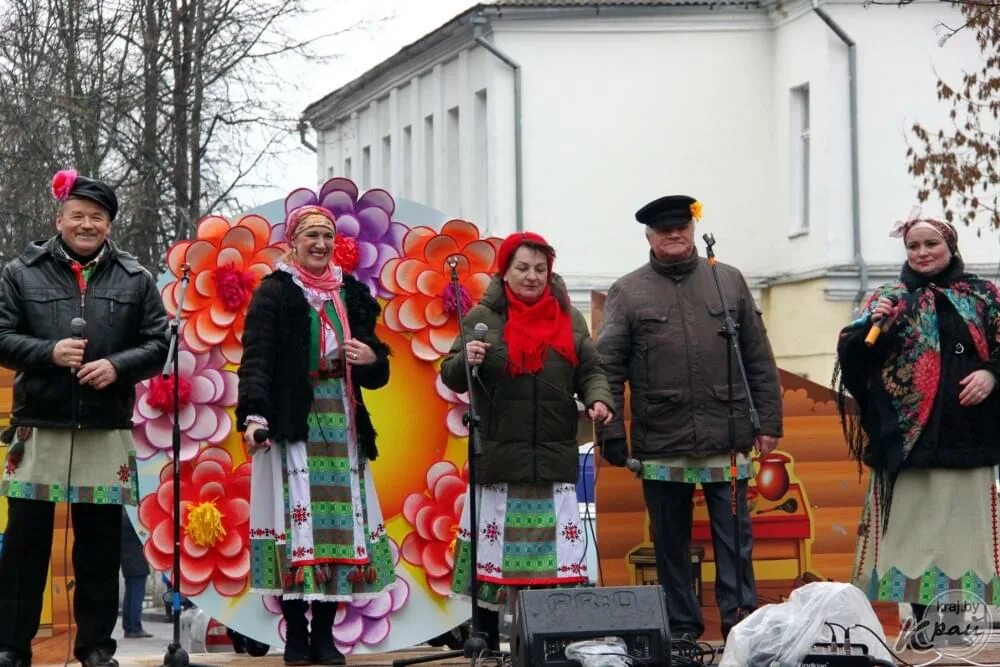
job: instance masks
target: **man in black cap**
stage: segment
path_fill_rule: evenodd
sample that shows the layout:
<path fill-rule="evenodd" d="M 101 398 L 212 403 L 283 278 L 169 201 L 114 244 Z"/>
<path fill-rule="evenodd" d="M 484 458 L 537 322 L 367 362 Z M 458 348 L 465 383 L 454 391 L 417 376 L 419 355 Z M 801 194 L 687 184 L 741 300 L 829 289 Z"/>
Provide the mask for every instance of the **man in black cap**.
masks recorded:
<path fill-rule="evenodd" d="M 723 308 L 709 263 L 698 255 L 694 242 L 695 220 L 701 217 L 701 204 L 689 196 L 673 195 L 654 200 L 636 212 L 636 219 L 644 225 L 651 250 L 647 264 L 617 280 L 609 291 L 597 345 L 616 401 L 614 420 L 602 430 L 602 455 L 611 465 L 624 466 L 629 458 L 624 421 L 624 384 L 628 381 L 631 392 L 631 455 L 640 463 L 644 497 L 651 525 L 659 580 L 666 594 L 672 636 L 697 639 L 705 628 L 694 591 L 690 551 L 694 484 L 701 482 L 710 518 L 716 574 L 715 593 L 721 616 L 723 636 L 757 605 L 753 574 L 751 526 L 746 504 L 747 481 L 752 475 L 748 454 L 753 447 L 761 455 L 771 452 L 782 434 L 780 388 L 777 370 L 762 320 L 741 272 L 731 266 L 716 264 L 729 309 L 739 328 L 739 344 L 761 424 L 761 433 L 753 433 L 747 416 L 744 389 L 734 368 L 736 427 L 739 554 L 731 507 L 731 473 L 729 457 L 727 339 L 719 335 L 723 322 Z M 741 570 L 742 586 L 736 584 Z"/>
<path fill-rule="evenodd" d="M 136 504 L 137 486 L 131 428 L 136 383 L 157 373 L 165 362 L 167 317 L 152 275 L 107 237 L 119 206 L 115 193 L 107 184 L 63 170 L 54 177 L 51 189 L 58 202 L 55 237 L 32 243 L 21 256 L 7 264 L 0 275 L 0 365 L 16 370 L 11 425 L 2 438 L 9 445 L 0 483 L 0 494 L 8 498 L 8 522 L 0 555 L 0 667 L 23 667 L 31 664 L 31 641 L 38 629 L 52 543 L 55 502 L 70 502 L 73 524 L 74 609 L 77 626 L 74 654 L 84 667 L 114 667 L 116 643 L 111 637 L 117 618 L 122 504 Z"/>

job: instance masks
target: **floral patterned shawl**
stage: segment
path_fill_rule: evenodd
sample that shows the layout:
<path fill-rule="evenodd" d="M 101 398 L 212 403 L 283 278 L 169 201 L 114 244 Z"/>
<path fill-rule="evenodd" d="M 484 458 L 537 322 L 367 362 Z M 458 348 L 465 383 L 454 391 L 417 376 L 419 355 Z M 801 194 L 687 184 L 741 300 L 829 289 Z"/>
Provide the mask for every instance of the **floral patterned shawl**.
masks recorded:
<path fill-rule="evenodd" d="M 921 276 L 904 265 L 900 281 L 884 285 L 875 291 L 857 319 L 842 330 L 838 347 L 841 383 L 861 405 L 865 402 L 874 382 L 879 382 L 897 418 L 901 442 L 894 444 L 873 441 L 854 421 L 853 428 L 847 423 L 850 418 L 843 409 L 845 429 L 853 457 L 860 462 L 866 447 L 881 448 L 889 446 L 901 447 L 901 451 L 889 456 L 890 461 L 904 462 L 918 441 L 930 418 L 940 384 L 941 360 L 936 295 L 941 293 L 948 299 L 967 326 L 979 361 L 1000 360 L 1000 290 L 992 283 L 965 272 L 961 258 L 957 256 L 943 273 L 933 277 Z M 883 295 L 895 300 L 902 306 L 891 336 L 892 342 L 879 369 L 864 368 L 864 363 L 846 342 L 864 335 L 869 329 L 873 310 Z"/>

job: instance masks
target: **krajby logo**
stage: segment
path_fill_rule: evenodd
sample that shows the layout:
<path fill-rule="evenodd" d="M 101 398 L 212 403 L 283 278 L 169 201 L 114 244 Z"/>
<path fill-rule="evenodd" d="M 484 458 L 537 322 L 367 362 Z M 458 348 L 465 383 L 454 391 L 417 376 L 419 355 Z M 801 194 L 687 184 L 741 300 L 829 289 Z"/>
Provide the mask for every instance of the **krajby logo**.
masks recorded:
<path fill-rule="evenodd" d="M 937 652 L 948 656 L 968 658 L 980 653 L 988 643 L 993 622 L 991 610 L 983 598 L 973 592 L 958 590 L 947 590 L 934 597 L 927 605 L 923 617 L 917 620 L 916 615 L 903 622 L 895 647 L 897 651 L 907 649 L 918 652 Z"/>

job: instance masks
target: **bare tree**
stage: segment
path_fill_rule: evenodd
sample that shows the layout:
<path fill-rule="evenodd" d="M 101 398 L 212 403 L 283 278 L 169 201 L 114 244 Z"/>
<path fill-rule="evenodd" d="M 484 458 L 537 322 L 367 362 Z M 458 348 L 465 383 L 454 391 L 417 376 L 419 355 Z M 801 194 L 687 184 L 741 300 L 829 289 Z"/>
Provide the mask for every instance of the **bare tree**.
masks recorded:
<path fill-rule="evenodd" d="M 296 131 L 297 109 L 285 109 L 280 91 L 285 84 L 275 71 L 274 60 L 291 56 L 315 62 L 314 39 L 300 38 L 289 26 L 308 12 L 300 0 L 8 0 L 0 5 L 0 217 L 0 262 L 19 254 L 28 240 L 51 235 L 54 206 L 48 194 L 48 180 L 57 169 L 72 166 L 82 173 L 107 180 L 118 189 L 122 205 L 113 233 L 149 267 L 162 266 L 167 247 L 177 238 L 189 238 L 203 213 L 235 208 L 233 191 L 276 144 Z M 250 131 L 264 138 L 252 149 L 245 138 Z"/>
<path fill-rule="evenodd" d="M 978 71 L 964 74 L 960 85 L 955 86 L 939 78 L 937 85 L 937 97 L 950 106 L 950 127 L 936 132 L 918 123 L 911 129 L 917 145 L 908 148 L 909 171 L 921 181 L 922 186 L 918 194 L 920 200 L 925 201 L 933 194 L 940 199 L 946 210 L 946 219 L 970 224 L 983 216 L 993 228 L 1000 228 L 1000 141 L 997 134 L 1000 129 L 1000 4 L 993 2 L 970 2 L 959 3 L 965 23 L 956 27 L 947 27 L 942 43 L 961 30 L 973 30 L 981 52 L 983 65 Z"/>

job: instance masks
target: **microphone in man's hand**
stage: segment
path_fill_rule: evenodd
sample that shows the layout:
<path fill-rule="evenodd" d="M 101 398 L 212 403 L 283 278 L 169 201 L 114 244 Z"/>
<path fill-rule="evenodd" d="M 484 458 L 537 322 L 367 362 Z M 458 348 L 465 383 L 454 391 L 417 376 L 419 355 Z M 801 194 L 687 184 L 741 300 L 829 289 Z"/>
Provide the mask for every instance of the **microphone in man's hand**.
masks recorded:
<path fill-rule="evenodd" d="M 869 331 L 864 340 L 866 346 L 871 347 L 875 345 L 882 332 L 888 318 L 882 318 L 877 321 L 874 321 Z M 895 307 L 896 299 L 890 298 L 890 300 Z"/>
<path fill-rule="evenodd" d="M 480 342 L 484 342 L 489 331 L 488 325 L 482 322 L 477 322 L 473 328 L 473 339 Z M 472 367 L 472 376 L 478 379 L 478 365 Z"/>
<path fill-rule="evenodd" d="M 641 479 L 642 473 L 642 465 L 640 461 L 634 458 L 631 457 L 627 458 L 624 466 L 638 478 Z"/>
<path fill-rule="evenodd" d="M 84 339 L 86 328 L 86 321 L 80 317 L 76 317 L 71 320 L 70 327 L 72 339 Z M 78 369 L 74 368 L 70 369 L 71 374 L 76 375 Z"/>

